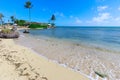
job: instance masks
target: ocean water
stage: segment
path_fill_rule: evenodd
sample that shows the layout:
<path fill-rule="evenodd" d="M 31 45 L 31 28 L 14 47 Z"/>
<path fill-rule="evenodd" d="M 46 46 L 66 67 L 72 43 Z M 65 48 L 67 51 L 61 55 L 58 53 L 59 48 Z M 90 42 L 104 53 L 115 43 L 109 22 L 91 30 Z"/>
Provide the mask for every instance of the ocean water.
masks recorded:
<path fill-rule="evenodd" d="M 30 32 L 30 34 L 25 34 L 21 33 L 21 37 L 15 41 L 25 46 L 30 48 L 39 54 L 51 60 L 58 62 L 59 64 L 63 64 L 68 67 L 86 75 L 91 79 L 89 80 L 120 80 L 120 75 L 119 77 L 120 71 L 120 62 L 119 64 L 120 58 L 120 28 L 118 27 L 56 27 L 58 28 L 51 29 L 37 30 L 33 29 L 29 30 Z M 107 78 L 102 78 L 102 79 L 95 74 L 95 71 L 97 71 L 103 74 L 107 75 Z M 25 30 L 21 30 L 22 33 Z"/>
<path fill-rule="evenodd" d="M 55 38 L 61 40 L 66 40 L 78 43 L 79 44 L 86 45 L 92 47 L 94 47 L 104 49 L 111 50 L 113 51 L 120 52 L 120 28 L 118 27 L 56 27 L 58 28 L 43 30 L 37 30 L 31 29 L 30 31 L 30 35 L 40 37 L 38 36 L 43 36 L 51 38 Z"/>

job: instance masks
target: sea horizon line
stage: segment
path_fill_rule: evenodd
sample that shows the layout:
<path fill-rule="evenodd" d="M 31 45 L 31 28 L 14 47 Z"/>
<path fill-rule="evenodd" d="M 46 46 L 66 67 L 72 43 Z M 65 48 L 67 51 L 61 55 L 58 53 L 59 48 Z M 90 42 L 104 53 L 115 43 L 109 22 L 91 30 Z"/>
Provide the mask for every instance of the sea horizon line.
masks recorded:
<path fill-rule="evenodd" d="M 120 26 L 55 26 L 58 28 L 120 28 Z"/>

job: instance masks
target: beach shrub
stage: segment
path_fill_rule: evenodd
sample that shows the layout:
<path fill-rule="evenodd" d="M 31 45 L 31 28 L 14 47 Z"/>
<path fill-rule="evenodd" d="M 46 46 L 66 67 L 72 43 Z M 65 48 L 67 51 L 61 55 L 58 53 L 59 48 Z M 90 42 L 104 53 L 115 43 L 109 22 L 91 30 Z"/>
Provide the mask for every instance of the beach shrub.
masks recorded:
<path fill-rule="evenodd" d="M 29 26 L 29 28 L 36 29 L 40 28 L 45 29 L 47 28 L 47 24 L 43 24 L 33 23 Z"/>
<path fill-rule="evenodd" d="M 3 29 L 2 28 L 1 33 L 11 33 L 11 30 L 9 29 Z"/>
<path fill-rule="evenodd" d="M 19 37 L 19 33 L 17 31 L 13 31 L 10 29 L 2 29 L 0 32 L 0 38 L 18 38 Z"/>

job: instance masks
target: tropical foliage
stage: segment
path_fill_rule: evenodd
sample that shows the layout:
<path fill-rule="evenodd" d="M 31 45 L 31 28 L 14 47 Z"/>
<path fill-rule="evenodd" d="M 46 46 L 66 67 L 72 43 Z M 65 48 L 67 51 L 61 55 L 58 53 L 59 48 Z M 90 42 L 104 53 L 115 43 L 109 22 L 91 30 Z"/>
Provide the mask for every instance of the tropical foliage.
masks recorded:
<path fill-rule="evenodd" d="M 26 26 L 27 24 L 25 20 L 16 20 L 15 23 L 20 26 Z"/>
<path fill-rule="evenodd" d="M 15 23 L 16 19 L 14 16 L 11 16 L 10 18 L 13 23 Z"/>
<path fill-rule="evenodd" d="M 51 19 L 51 25 L 54 26 L 55 26 L 55 23 L 54 23 L 56 19 L 56 18 L 54 14 L 52 15 L 50 21 Z"/>

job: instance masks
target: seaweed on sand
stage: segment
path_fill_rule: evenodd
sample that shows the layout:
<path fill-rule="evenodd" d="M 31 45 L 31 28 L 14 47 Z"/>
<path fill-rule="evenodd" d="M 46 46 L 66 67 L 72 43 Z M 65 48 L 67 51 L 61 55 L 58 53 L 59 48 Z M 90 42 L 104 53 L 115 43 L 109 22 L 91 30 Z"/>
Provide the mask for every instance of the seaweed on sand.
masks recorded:
<path fill-rule="evenodd" d="M 105 74 L 103 74 L 99 72 L 95 71 L 95 75 L 96 73 L 99 77 L 104 78 L 108 76 Z"/>

